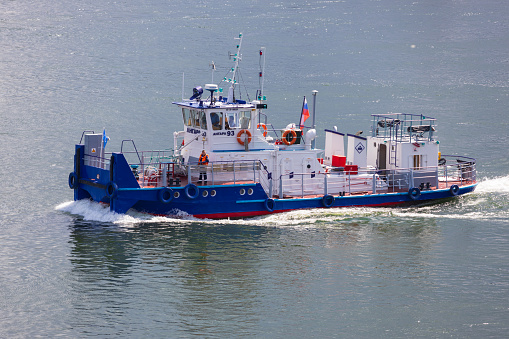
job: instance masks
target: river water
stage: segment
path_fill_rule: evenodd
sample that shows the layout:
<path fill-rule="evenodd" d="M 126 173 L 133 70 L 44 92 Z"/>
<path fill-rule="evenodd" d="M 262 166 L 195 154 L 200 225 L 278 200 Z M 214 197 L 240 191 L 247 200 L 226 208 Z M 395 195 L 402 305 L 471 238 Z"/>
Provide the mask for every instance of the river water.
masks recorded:
<path fill-rule="evenodd" d="M 4 1 L 0 6 L 0 142 L 2 203 L 0 207 L 0 337 L 193 337 L 444 338 L 503 338 L 509 333 L 509 60 L 509 2 L 501 0 L 429 1 L 256 1 L 196 2 L 178 1 L 52 1 Z M 341 132 L 369 131 L 369 114 L 393 112 L 424 114 L 438 119 L 441 153 L 476 157 L 479 185 L 475 193 L 442 203 L 410 208 L 353 208 L 301 211 L 244 220 L 203 221 L 190 218 L 176 219 L 138 214 L 118 215 L 95 203 L 74 201 L 66 180 L 73 167 L 73 151 L 84 130 L 107 131 L 109 151 L 119 150 L 122 139 L 134 139 L 139 150 L 171 148 L 173 131 L 181 129 L 179 112 L 171 103 L 182 98 L 182 79 L 185 72 L 185 97 L 190 95 L 192 87 L 221 79 L 231 65 L 226 53 L 235 51 L 234 37 L 244 34 L 242 69 L 245 99 L 258 88 L 259 47 L 266 47 L 265 91 L 271 121 L 280 127 L 298 119 L 303 97 L 317 89 L 317 131 L 336 125 Z"/>

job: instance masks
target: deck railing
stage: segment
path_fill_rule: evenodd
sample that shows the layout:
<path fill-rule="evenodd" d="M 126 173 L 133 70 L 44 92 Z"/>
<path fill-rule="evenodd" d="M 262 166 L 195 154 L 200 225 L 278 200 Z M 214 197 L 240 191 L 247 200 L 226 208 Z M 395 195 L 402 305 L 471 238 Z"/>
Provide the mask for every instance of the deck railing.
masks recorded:
<path fill-rule="evenodd" d="M 438 175 L 441 180 L 446 183 L 446 185 L 450 182 L 459 182 L 462 184 L 474 182 L 476 181 L 476 159 L 462 156 L 447 155 L 443 155 L 442 158 L 445 159 L 445 164 L 438 167 Z"/>
<path fill-rule="evenodd" d="M 437 167 L 377 170 L 372 168 L 360 168 L 356 170 L 345 171 L 339 168 L 326 172 L 297 173 L 291 172 L 273 179 L 272 174 L 260 160 L 226 161 L 210 162 L 207 166 L 196 163 L 184 164 L 173 156 L 173 151 L 166 150 L 150 151 L 134 151 L 130 152 L 123 152 L 138 182 L 144 187 L 179 186 L 182 180 L 192 183 L 198 183 L 200 174 L 207 176 L 207 184 L 214 185 L 249 183 L 260 183 L 269 197 L 289 198 L 331 194 L 336 195 L 349 195 L 369 192 L 375 194 L 402 192 L 414 187 L 424 190 L 435 189 L 442 186 L 447 187 L 453 184 L 467 184 L 476 182 L 476 159 L 460 156 L 442 155 L 441 165 Z M 102 168 L 109 169 L 111 153 L 105 153 L 102 158 L 93 154 L 84 154 L 85 165 Z"/>
<path fill-rule="evenodd" d="M 85 153 L 84 156 L 84 165 L 103 169 L 109 169 L 110 159 L 111 153 L 105 153 L 104 156 L 93 154 L 89 154 Z"/>
<path fill-rule="evenodd" d="M 382 138 L 389 140 L 393 140 L 398 142 L 416 140 L 426 140 L 431 141 L 435 140 L 436 119 L 428 116 L 403 113 L 390 113 L 386 114 L 372 114 L 372 136 Z"/>
<path fill-rule="evenodd" d="M 347 195 L 367 193 L 377 194 L 403 192 L 415 187 L 421 190 L 429 190 L 439 188 L 440 183 L 444 183 L 445 187 L 455 184 L 463 185 L 475 182 L 476 176 L 475 159 L 471 158 L 455 156 L 445 156 L 441 158 L 446 159 L 446 163 L 436 167 L 383 170 L 369 169 L 360 169 L 353 171 L 335 171 L 323 173 L 289 173 L 280 176 L 278 194 L 280 198 L 300 197 L 318 195 Z"/>
<path fill-rule="evenodd" d="M 299 197 L 318 195 L 347 195 L 369 191 L 375 193 L 387 188 L 387 185 L 381 176 L 374 170 L 359 170 L 356 172 L 343 172 L 345 171 L 322 173 L 290 173 L 279 176 L 279 189 L 278 196 L 281 198 Z"/>
<path fill-rule="evenodd" d="M 183 165 L 187 170 L 187 179 L 189 183 L 196 183 L 200 177 L 206 175 L 208 184 L 216 185 L 221 184 L 255 183 L 260 181 L 260 176 L 261 162 L 254 160 L 248 161 L 223 161 L 211 162 L 207 165 L 201 165 L 194 163 Z"/>

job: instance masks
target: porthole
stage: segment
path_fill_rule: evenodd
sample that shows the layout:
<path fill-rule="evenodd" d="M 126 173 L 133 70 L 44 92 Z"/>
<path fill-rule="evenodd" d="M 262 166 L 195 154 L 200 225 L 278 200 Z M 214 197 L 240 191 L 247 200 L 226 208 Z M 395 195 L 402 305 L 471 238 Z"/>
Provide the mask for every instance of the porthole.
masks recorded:
<path fill-rule="evenodd" d="M 202 192 L 202 196 L 205 197 L 207 197 L 209 193 L 207 192 L 209 191 L 205 190 Z"/>
<path fill-rule="evenodd" d="M 175 193 L 174 191 L 174 198 L 179 198 L 180 196 L 180 192 L 176 191 Z"/>
<path fill-rule="evenodd" d="M 252 188 L 249 188 L 247 192 L 248 192 L 248 195 L 252 195 L 254 192 Z"/>
<path fill-rule="evenodd" d="M 217 196 L 216 195 L 216 191 L 215 190 L 211 190 L 210 192 L 210 196 L 213 197 Z"/>
<path fill-rule="evenodd" d="M 239 195 L 245 195 L 246 192 L 245 189 L 241 189 L 239 193 L 241 194 Z"/>

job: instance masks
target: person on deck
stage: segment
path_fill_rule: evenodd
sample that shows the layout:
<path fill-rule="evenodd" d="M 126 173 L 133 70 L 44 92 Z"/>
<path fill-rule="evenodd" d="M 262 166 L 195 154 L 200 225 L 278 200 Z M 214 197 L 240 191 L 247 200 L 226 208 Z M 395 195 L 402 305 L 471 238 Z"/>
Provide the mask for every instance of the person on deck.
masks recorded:
<path fill-rule="evenodd" d="M 202 150 L 202 152 L 200 155 L 198 163 L 200 172 L 198 183 L 199 184 L 201 184 L 203 179 L 204 185 L 207 185 L 207 170 L 206 166 L 208 165 L 209 161 L 208 155 L 207 154 L 205 150 Z"/>

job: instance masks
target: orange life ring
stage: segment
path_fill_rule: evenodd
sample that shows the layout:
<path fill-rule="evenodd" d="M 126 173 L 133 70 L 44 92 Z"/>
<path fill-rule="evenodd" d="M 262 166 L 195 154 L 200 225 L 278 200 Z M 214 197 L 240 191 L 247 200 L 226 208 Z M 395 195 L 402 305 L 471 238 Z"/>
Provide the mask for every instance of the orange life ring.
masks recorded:
<path fill-rule="evenodd" d="M 287 130 L 283 133 L 282 138 L 282 140 L 284 144 L 289 145 L 291 145 L 295 143 L 297 139 L 297 135 L 295 131 L 293 130 Z M 288 140 L 287 137 L 290 132 L 292 136 L 291 140 Z"/>
<path fill-rule="evenodd" d="M 239 144 L 244 145 L 245 143 L 243 139 L 243 138 L 240 137 L 245 133 L 247 134 L 248 138 L 248 143 L 250 143 L 252 139 L 252 136 L 250 131 L 246 129 L 243 129 L 239 131 L 237 135 L 237 140 Z"/>
<path fill-rule="evenodd" d="M 263 123 L 259 123 L 257 126 L 258 130 L 260 127 L 264 130 L 263 131 L 262 133 L 265 138 L 267 135 L 267 126 Z"/>

